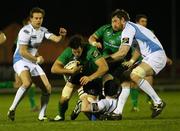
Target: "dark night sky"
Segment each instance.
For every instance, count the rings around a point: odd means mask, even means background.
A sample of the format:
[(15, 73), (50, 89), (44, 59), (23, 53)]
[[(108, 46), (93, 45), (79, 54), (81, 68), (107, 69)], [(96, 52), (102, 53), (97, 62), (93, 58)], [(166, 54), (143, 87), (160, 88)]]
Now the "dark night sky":
[[(47, 27), (51, 31), (57, 33), (60, 26), (63, 26), (68, 29), (69, 35), (76, 33), (81, 33), (88, 36), (94, 32), (98, 28), (102, 25), (110, 22), (109, 16), (112, 11), (117, 8), (125, 9), (130, 15), (132, 22), (136, 14), (143, 13), (147, 15), (149, 19), (148, 27), (153, 30), (163, 45), (169, 56), (171, 56), (171, 50), (168, 50), (172, 47), (171, 42), (171, 25), (172, 11), (171, 0), (157, 1), (159, 0), (62, 0), (14, 0), (14, 2), (6, 0), (6, 2), (3, 6), (1, 3), (0, 13), (0, 29), (4, 28), (13, 22), (21, 23), (22, 20), (28, 15), (29, 11), (32, 7), (38, 6), (46, 10), (46, 14), (43, 26)], [(175, 33), (178, 34), (179, 29)], [(179, 44), (177, 48), (180, 48)], [(176, 9), (176, 13), (178, 12)]]

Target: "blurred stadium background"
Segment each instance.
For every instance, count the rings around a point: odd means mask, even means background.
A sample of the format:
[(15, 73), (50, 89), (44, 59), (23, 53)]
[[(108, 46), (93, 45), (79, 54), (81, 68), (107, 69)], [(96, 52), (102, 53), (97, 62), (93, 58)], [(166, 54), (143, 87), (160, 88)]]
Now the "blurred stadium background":
[[(76, 33), (82, 34), (86, 40), (93, 32), (101, 26), (105, 24), (110, 23), (110, 15), (113, 10), (117, 8), (125, 9), (130, 15), (132, 21), (134, 21), (136, 14), (146, 14), (148, 17), (148, 28), (152, 29), (160, 40), (165, 49), (167, 54), (173, 61), (173, 66), (165, 68), (162, 72), (155, 77), (154, 86), (156, 90), (161, 91), (175, 91), (177, 96), (179, 96), (180, 86), (180, 54), (177, 49), (180, 49), (179, 38), (176, 34), (180, 34), (179, 22), (177, 17), (179, 12), (180, 8), (178, 8), (177, 0), (168, 0), (161, 2), (157, 2), (157, 0), (135, 0), (137, 1), (129, 0), (105, 0), (101, 1), (95, 0), (84, 0), (86, 1), (78, 0), (74, 1), (50, 0), (28, 0), (14, 1), (6, 0), (0, 9), (0, 29), (5, 33), (7, 37), (7, 42), (0, 46), (0, 81), (2, 82), (11, 80), (12, 82), (14, 79), (14, 72), (12, 66), (13, 47), (17, 37), (18, 32), (22, 26), (23, 19), (27, 17), (30, 9), (33, 7), (38, 6), (45, 9), (46, 13), (43, 25), (44, 26), (54, 33), (58, 33), (58, 28), (61, 26), (65, 27), (68, 31), (68, 35), (63, 43), (55, 44), (49, 41), (44, 40), (42, 45), (39, 51), (45, 59), (45, 64), (42, 65), (45, 72), (46, 72), (49, 79), (54, 88), (53, 87), (53, 91), (58, 92), (64, 86), (64, 81), (62, 76), (54, 75), (50, 73), (51, 66), (56, 59), (59, 54), (67, 47), (68, 40), (70, 36)], [(15, 89), (0, 89), (0, 103), (4, 97), (12, 99), (11, 95), (4, 95), (12, 92), (14, 95)], [(7, 102), (9, 105), (3, 107), (4, 111), (11, 104)], [(1, 105), (0, 107), (0, 115), (1, 113)], [(165, 95), (169, 96), (165, 93)], [(57, 97), (53, 99), (57, 99)], [(131, 117), (131, 115), (127, 117)]]
[[(58, 82), (55, 81), (62, 77), (50, 74), (50, 69), (52, 64), (60, 53), (62, 52), (67, 45), (68, 39), (72, 34), (79, 33), (83, 35), (86, 39), (97, 29), (104, 24), (110, 23), (110, 15), (113, 10), (117, 8), (121, 8), (127, 10), (133, 22), (136, 14), (146, 14), (148, 17), (148, 28), (152, 29), (160, 40), (161, 41), (168, 56), (173, 59), (173, 65), (163, 70), (155, 79), (155, 84), (163, 84), (168, 85), (169, 89), (174, 89), (175, 85), (180, 85), (180, 53), (178, 53), (179, 46), (178, 42), (178, 38), (176, 34), (178, 34), (177, 15), (178, 10), (176, 0), (168, 0), (162, 3), (158, 3), (154, 0), (148, 1), (139, 0), (135, 1), (128, 0), (124, 1), (118, 0), (111, 0), (97, 1), (93, 0), (81, 1), (70, 1), (72, 2), (54, 0), (50, 1), (34, 0), (30, 0), (26, 1), (11, 2), (9, 5), (7, 0), (4, 6), (0, 10), (1, 12), (5, 12), (0, 14), (0, 29), (4, 31), (7, 36), (7, 40), (6, 43), (0, 46), (0, 65), (1, 63), (0, 72), (0, 80), (13, 80), (12, 58), (13, 54), (13, 47), (16, 40), (17, 34), (22, 26), (23, 19), (27, 17), (30, 9), (33, 7), (38, 6), (45, 9), (46, 13), (43, 25), (53, 32), (58, 34), (58, 28), (62, 26), (68, 29), (68, 35), (66, 39), (63, 43), (55, 44), (49, 41), (45, 40), (39, 51), (43, 55), (45, 59), (45, 63), (43, 67), (53, 85), (58, 85)], [(176, 86), (176, 89), (180, 89), (180, 86)]]

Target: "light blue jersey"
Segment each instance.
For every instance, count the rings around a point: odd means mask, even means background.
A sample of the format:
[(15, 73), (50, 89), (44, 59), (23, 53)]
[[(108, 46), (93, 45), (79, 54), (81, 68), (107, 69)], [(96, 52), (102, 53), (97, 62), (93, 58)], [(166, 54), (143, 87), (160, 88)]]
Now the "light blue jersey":
[(127, 45), (131, 46), (133, 42), (134, 38), (138, 42), (141, 54), (143, 57), (148, 56), (148, 55), (154, 53), (152, 52), (161, 51), (159, 50), (164, 51), (162, 46), (160, 42), (157, 38), (152, 31), (146, 28), (145, 27), (138, 24), (136, 24), (132, 22), (128, 21), (126, 24), (124, 29), (122, 33), (121, 40), (123, 45)]
[(39, 47), (44, 37), (48, 39), (52, 34), (53, 33), (49, 33), (47, 29), (43, 27), (41, 27), (37, 30), (35, 30), (31, 24), (24, 26), (20, 31), (18, 35), (17, 44), (17, 45), (13, 58), (13, 63), (15, 63), (20, 60), (23, 59), (27, 61), (30, 61), (28, 60), (22, 56), (20, 55), (19, 50), (19, 45), (27, 45), (28, 47), (28, 52), (32, 54), (34, 56), (36, 55), (38, 47)]

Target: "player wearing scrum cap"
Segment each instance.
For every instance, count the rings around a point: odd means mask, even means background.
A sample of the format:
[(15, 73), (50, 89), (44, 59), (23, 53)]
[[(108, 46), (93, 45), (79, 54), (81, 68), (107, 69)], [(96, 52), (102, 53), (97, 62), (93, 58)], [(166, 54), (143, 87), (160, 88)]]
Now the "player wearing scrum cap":
[[(70, 46), (66, 49), (64, 51), (57, 59), (53, 65), (51, 69), (52, 73), (61, 74), (65, 74), (70, 76), (67, 80), (66, 84), (62, 90), (62, 94), (59, 101), (59, 114), (51, 121), (61, 121), (65, 120), (65, 113), (68, 107), (68, 102), (72, 94), (72, 92), (75, 87), (79, 88), (83, 86), (83, 91), (80, 91), (80, 97), (82, 98), (85, 93), (83, 92), (86, 92), (91, 95), (93, 99), (96, 99), (96, 95), (97, 97), (101, 92), (102, 85), (101, 76), (105, 74), (108, 70), (108, 66), (105, 60), (101, 55), (97, 49), (89, 44), (83, 43), (82, 38), (82, 37), (78, 35), (75, 35), (70, 38), (69, 45)], [(68, 69), (63, 67), (72, 60), (78, 60), (77, 64), (79, 64), (79, 67), (78, 65)]]

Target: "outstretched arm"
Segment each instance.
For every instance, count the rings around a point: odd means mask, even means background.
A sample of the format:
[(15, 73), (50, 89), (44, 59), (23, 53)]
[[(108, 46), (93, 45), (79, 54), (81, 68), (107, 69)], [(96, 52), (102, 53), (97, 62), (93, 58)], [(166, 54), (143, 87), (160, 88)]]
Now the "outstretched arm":
[(130, 48), (130, 46), (125, 45), (121, 45), (120, 49), (118, 51), (106, 58), (107, 63), (111, 63), (116, 61), (121, 60), (126, 56)]
[(54, 34), (49, 37), (49, 39), (57, 43), (64, 39), (67, 33), (67, 30), (64, 28), (60, 28), (59, 31), (59, 36), (55, 35)]
[(130, 60), (128, 61), (123, 62), (122, 65), (125, 66), (130, 67), (137, 61), (140, 56), (140, 55), (139, 51), (135, 49)]

